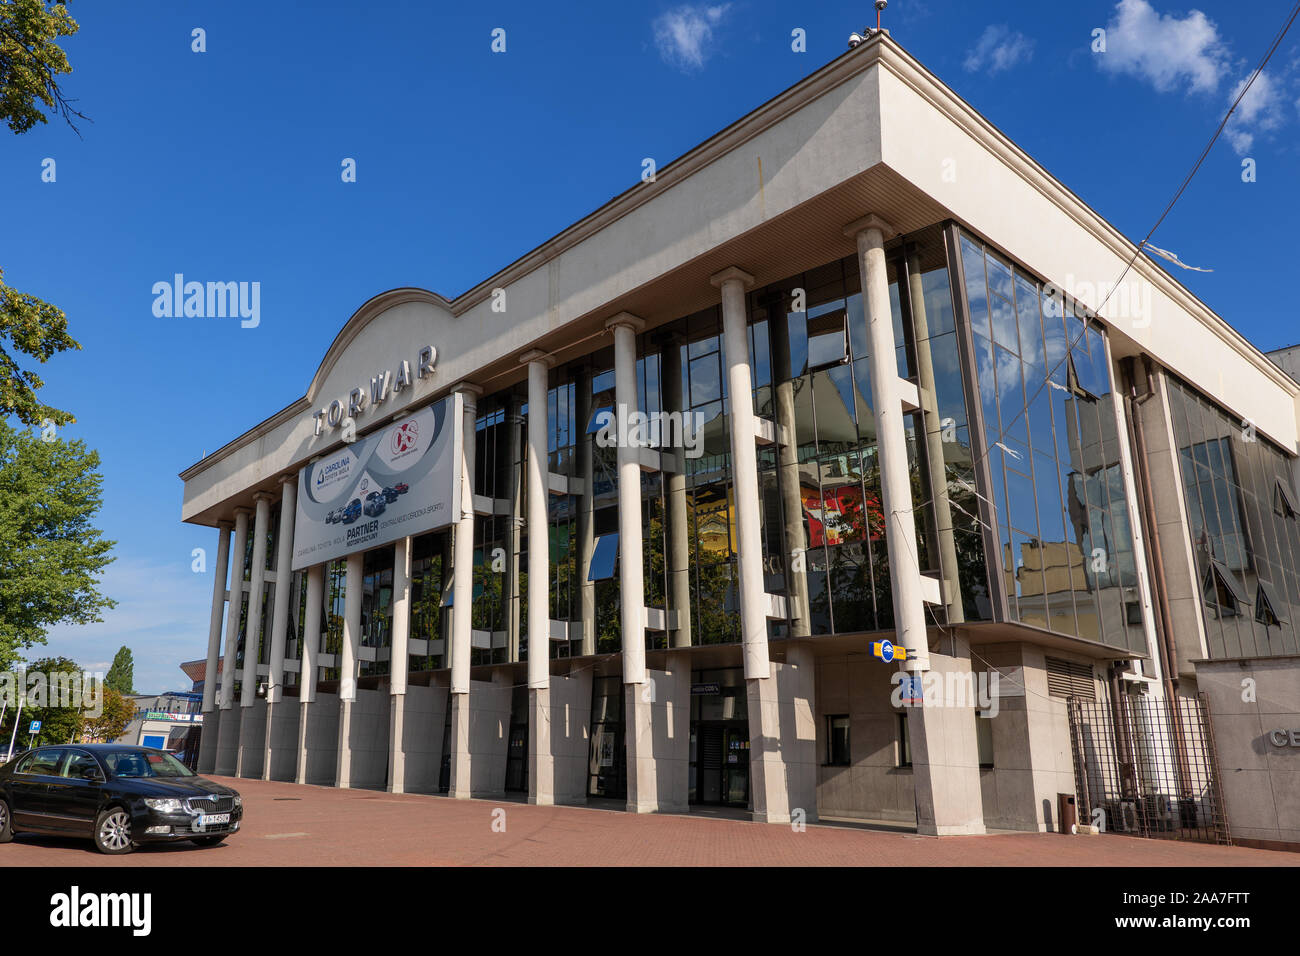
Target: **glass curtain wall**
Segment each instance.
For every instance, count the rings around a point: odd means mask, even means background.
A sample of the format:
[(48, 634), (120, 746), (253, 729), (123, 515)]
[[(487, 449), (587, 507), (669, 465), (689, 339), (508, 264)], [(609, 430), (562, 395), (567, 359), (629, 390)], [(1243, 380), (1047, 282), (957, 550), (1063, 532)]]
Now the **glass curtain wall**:
[(321, 630), (322, 652), (333, 657), (334, 664), (321, 668), (321, 681), (338, 681), (340, 676), (339, 662), (341, 658), (346, 597), (346, 559), (337, 559), (327, 564), (325, 572), (324, 604)]
[(1146, 651), (1132, 535), (1120, 455), (1120, 440), (1104, 328), (1083, 308), (964, 232), (960, 237), (960, 258), (983, 424), (999, 563), (1008, 617), (1019, 622), (1137, 652)]
[(450, 584), (450, 534), (445, 531), (435, 531), (415, 537), (412, 542), (412, 559), (410, 605), (410, 639), (428, 641), (428, 655), (410, 654), (409, 665), (411, 672), (433, 671), (445, 667), (447, 660), (447, 639), (450, 621), (445, 605)]
[(374, 677), (390, 673), (390, 661), (384, 659), (384, 651), (391, 651), (394, 552), (393, 546), (384, 546), (364, 552), (363, 560), (361, 627), (360, 645), (363, 656), (373, 656), (373, 660), (358, 659), (357, 664), (357, 678)]
[(1300, 654), (1300, 530), (1297, 526), (1293, 460), (1253, 429), (1180, 380), (1167, 375), (1167, 390), (1191, 537), (1200, 584), (1209, 655), (1213, 658)]
[(515, 389), (488, 397), (478, 403), (479, 415), (476, 422), (475, 493), (508, 504), (505, 514), (477, 515), (475, 527), (472, 628), (475, 632), (470, 663), (477, 665), (526, 659), (526, 559), (524, 553), (522, 478), (523, 456), (522, 431), (524, 406)]
[(619, 584), (618, 556), (621, 551), (619, 537), (617, 447), (595, 441), (601, 425), (616, 410), (613, 348), (607, 347), (588, 357), (590, 373), (590, 406), (592, 410), (580, 440), (587, 445), (591, 458), (593, 555), (585, 582), (594, 595), (595, 652), (601, 654), (617, 652), (621, 649), (621, 594)]

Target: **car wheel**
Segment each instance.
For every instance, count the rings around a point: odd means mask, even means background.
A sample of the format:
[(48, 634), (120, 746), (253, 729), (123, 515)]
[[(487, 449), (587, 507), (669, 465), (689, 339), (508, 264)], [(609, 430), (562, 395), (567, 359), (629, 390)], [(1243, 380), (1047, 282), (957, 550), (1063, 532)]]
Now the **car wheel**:
[(135, 848), (131, 838), (131, 822), (127, 811), (119, 805), (103, 811), (96, 817), (94, 839), (96, 847), (100, 852), (110, 855), (117, 855), (129, 853)]
[(192, 842), (198, 846), (203, 847), (212, 847), (220, 845), (227, 838), (224, 834), (210, 836), (193, 838)]
[(12, 819), (10, 813), (9, 806), (4, 800), (0, 799), (0, 844), (11, 842), (13, 840)]

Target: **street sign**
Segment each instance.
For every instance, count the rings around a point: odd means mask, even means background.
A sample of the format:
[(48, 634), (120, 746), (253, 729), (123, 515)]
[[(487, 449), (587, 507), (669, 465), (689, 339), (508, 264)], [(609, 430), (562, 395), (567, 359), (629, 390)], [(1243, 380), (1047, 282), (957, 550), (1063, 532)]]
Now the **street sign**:
[(907, 649), (893, 644), (887, 640), (881, 640), (871, 644), (872, 655), (889, 664), (894, 661), (907, 659)]
[(33, 721), (30, 723), (29, 732), (31, 734), (35, 734), (40, 732), (42, 724), (41, 721)]

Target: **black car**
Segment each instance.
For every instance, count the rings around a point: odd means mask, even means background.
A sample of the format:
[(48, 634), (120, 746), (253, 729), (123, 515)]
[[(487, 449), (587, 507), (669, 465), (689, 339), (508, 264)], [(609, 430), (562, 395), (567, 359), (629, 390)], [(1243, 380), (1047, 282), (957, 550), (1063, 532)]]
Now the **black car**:
[(203, 847), (214, 846), (239, 829), (242, 816), (242, 797), (232, 789), (199, 777), (168, 753), (156, 749), (112, 744), (80, 744), (40, 747), (0, 767), (0, 844), (10, 842), (17, 831), (92, 838), (98, 850), (107, 854), (126, 854), (142, 843), (191, 841)]

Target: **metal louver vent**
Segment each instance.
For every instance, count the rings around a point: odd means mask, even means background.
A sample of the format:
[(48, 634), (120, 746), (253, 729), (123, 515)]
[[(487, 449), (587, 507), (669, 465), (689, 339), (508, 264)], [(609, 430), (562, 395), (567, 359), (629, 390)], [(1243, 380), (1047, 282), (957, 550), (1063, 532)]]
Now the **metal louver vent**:
[(1055, 697), (1065, 698), (1073, 696), (1088, 700), (1095, 700), (1095, 688), (1092, 667), (1088, 664), (1050, 657), (1045, 658), (1049, 695)]

